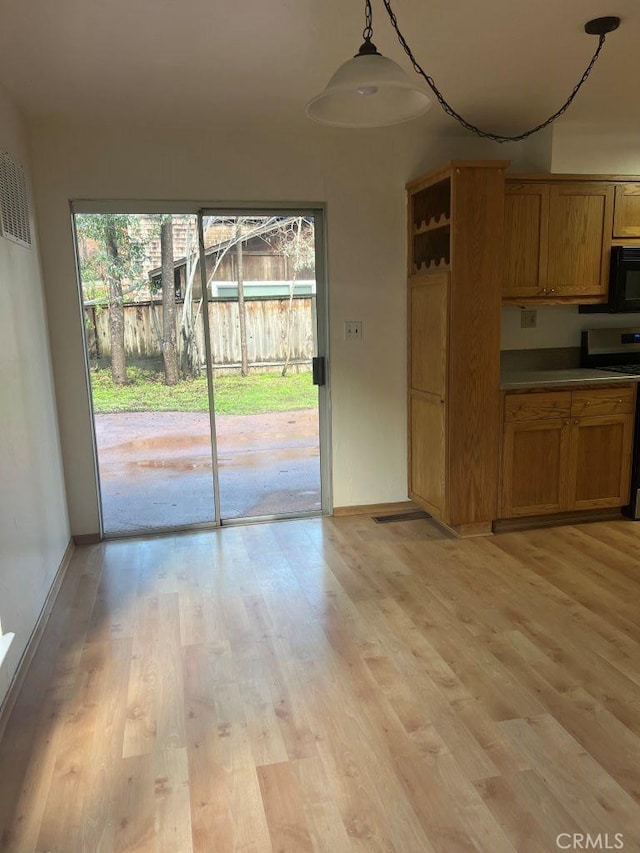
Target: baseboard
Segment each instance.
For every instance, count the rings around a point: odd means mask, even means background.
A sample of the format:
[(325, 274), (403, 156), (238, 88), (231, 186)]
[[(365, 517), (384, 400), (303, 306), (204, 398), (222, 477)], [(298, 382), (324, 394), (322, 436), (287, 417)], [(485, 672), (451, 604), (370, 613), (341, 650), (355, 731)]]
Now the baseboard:
[(404, 501), (400, 502), (334, 507), (333, 512), (334, 516), (381, 515), (386, 514), (402, 513), (420, 509), (420, 507), (412, 501)]
[(80, 546), (97, 544), (102, 541), (99, 533), (90, 533), (88, 534), (84, 534), (74, 535), (73, 538), (74, 544)]
[(449, 525), (442, 522), (438, 522), (444, 527), (451, 532), (458, 538), (462, 539), (469, 538), (488, 536), (493, 534), (492, 524), (491, 520), (486, 522), (481, 522), (456, 525)]
[(500, 519), (493, 522), (494, 533), (508, 532), (513, 531), (548, 527), (619, 519), (623, 518), (619, 508), (578, 511), (537, 516), (530, 516), (507, 519)]
[(71, 561), (75, 548), (75, 543), (73, 537), (68, 544), (42, 608), (11, 682), (7, 693), (0, 706), (0, 740), (2, 739), (7, 722), (19, 694), (30, 665), (36, 652)]

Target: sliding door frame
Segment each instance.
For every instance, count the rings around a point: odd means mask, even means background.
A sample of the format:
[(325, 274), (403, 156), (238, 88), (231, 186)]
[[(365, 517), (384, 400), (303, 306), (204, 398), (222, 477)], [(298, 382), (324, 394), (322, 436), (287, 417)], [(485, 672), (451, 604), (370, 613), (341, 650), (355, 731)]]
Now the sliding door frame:
[[(318, 386), (318, 400), (321, 506), (320, 512), (290, 513), (221, 520), (215, 416), (215, 400), (208, 311), (203, 312), (205, 350), (208, 365), (207, 374), (213, 476), (214, 520), (179, 526), (105, 533), (103, 515), (94, 409), (90, 379), (90, 361), (84, 326), (81, 326), (87, 392), (91, 420), (94, 478), (99, 518), (101, 539), (116, 539), (203, 529), (331, 514), (333, 510), (332, 469), (330, 368), (329, 349), (329, 300), (325, 204), (321, 203), (216, 203), (200, 201), (151, 200), (123, 200), (75, 199), (70, 202), (70, 215), (75, 257), (78, 300), (81, 322), (83, 299), (75, 219), (75, 214), (156, 214), (165, 213), (193, 215), (197, 217), (199, 241), (201, 276), (206, 278), (202, 221), (204, 215), (257, 216), (299, 215), (313, 216), (315, 228), (315, 254), (317, 349), (316, 355), (325, 359), (325, 385)], [(204, 281), (203, 292), (206, 296)]]
[[(245, 523), (331, 514), (332, 510), (330, 410), (329, 342), (328, 325), (329, 316), (326, 255), (326, 233), (324, 205), (306, 205), (242, 206), (216, 205), (203, 207), (198, 210), (198, 226), (201, 242), (201, 264), (203, 293), (206, 285), (206, 273), (204, 261), (203, 217), (208, 216), (227, 216), (231, 217), (296, 215), (313, 217), (315, 240), (315, 278), (316, 282), (315, 309), (317, 356), (325, 358), (325, 384), (318, 387), (318, 413), (320, 469), (321, 507), (320, 514), (316, 511), (277, 514), (265, 516), (221, 519), (222, 526)], [(214, 463), (216, 472), (218, 467), (216, 459)], [(215, 424), (212, 428), (212, 436), (215, 432)], [(206, 336), (208, 340), (208, 324)]]

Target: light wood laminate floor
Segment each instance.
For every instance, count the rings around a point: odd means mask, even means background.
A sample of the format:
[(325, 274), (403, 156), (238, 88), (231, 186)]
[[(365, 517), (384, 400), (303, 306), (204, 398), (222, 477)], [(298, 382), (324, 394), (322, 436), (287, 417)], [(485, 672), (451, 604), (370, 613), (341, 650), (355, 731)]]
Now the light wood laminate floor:
[(427, 520), (377, 525), (369, 517), (307, 520), (109, 543), (77, 550), (48, 627), (0, 747), (0, 836), (7, 851), (63, 853), (107, 851), (349, 853), (353, 851), (531, 853), (555, 851), (575, 833), (623, 838), (625, 851), (640, 850), (640, 524), (609, 522), (456, 541)]

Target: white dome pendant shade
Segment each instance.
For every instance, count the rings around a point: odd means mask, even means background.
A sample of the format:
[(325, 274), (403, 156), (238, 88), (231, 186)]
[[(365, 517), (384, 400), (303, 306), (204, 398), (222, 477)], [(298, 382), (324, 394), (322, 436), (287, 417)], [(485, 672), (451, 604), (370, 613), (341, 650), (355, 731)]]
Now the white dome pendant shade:
[(424, 89), (412, 83), (398, 64), (378, 53), (374, 44), (367, 38), (356, 56), (341, 65), (331, 78), (325, 90), (306, 104), (306, 113), (312, 119), (323, 124), (351, 128), (379, 127), (398, 123), (418, 117), (429, 108), (431, 101)]

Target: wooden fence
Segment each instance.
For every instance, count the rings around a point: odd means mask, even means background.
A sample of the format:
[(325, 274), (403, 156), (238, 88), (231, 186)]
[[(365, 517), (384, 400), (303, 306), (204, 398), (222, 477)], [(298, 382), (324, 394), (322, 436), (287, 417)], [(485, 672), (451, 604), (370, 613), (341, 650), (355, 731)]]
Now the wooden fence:
[[(288, 298), (245, 300), (248, 358), (251, 365), (281, 365), (286, 358), (289, 315), (290, 307)], [(161, 358), (161, 337), (163, 310), (161, 302), (146, 302), (125, 305), (125, 350), (127, 358), (137, 361)], [(208, 303), (213, 365), (220, 367), (235, 367), (241, 360), (238, 302), (234, 300), (215, 300)], [(315, 330), (315, 297), (295, 297), (291, 305), (290, 342), (292, 363), (309, 362), (316, 349)], [(109, 327), (109, 309), (105, 307), (85, 306), (85, 327), (90, 357), (93, 362), (109, 361), (111, 353), (111, 345)], [(202, 317), (197, 322), (196, 338), (199, 353), (204, 353), (204, 337)], [(177, 303), (178, 348), (182, 348), (180, 329), (183, 307), (182, 301)]]

